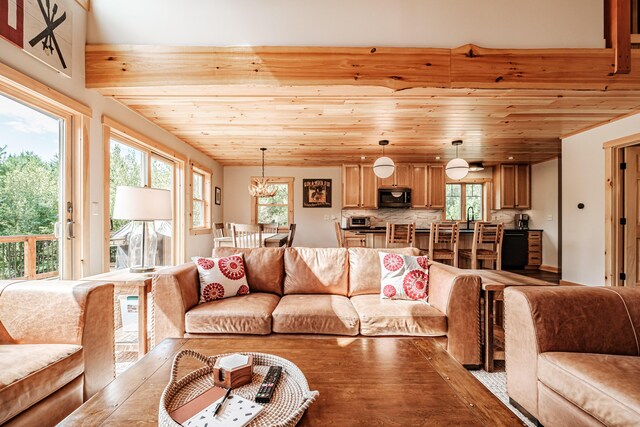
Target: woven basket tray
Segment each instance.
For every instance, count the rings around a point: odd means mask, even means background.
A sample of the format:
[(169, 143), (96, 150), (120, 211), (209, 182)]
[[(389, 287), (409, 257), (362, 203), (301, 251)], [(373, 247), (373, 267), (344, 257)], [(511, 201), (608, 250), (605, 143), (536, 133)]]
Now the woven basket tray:
[[(252, 427), (267, 426), (287, 427), (296, 425), (306, 410), (315, 400), (319, 393), (309, 390), (308, 384), (304, 375), (296, 365), (287, 360), (277, 356), (261, 353), (248, 353), (244, 352), (240, 354), (253, 356), (253, 375), (251, 383), (232, 390), (231, 394), (253, 401), (270, 365), (281, 366), (283, 371), (270, 403), (265, 405), (263, 411), (248, 425)], [(213, 368), (217, 358), (226, 356), (232, 353), (208, 357), (191, 350), (183, 350), (177, 354), (174, 360), (170, 380), (160, 399), (158, 425), (164, 427), (177, 427), (181, 426), (170, 417), (169, 413), (182, 406), (208, 389), (214, 386), (213, 378)], [(177, 372), (181, 359), (186, 356), (192, 357), (202, 362), (206, 366), (190, 373), (181, 379), (177, 380)]]

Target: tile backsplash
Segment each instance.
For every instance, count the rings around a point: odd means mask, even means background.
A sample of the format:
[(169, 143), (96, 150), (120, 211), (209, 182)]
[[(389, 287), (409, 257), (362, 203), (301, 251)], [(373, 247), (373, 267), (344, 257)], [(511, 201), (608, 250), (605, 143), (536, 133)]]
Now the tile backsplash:
[[(361, 216), (371, 216), (371, 226), (383, 226), (388, 222), (394, 222), (398, 223), (407, 222), (416, 222), (417, 228), (428, 228), (432, 222), (442, 220), (442, 210), (404, 209), (381, 209), (373, 210), (351, 209), (342, 209), (342, 217)], [(503, 222), (506, 228), (511, 229), (515, 228), (514, 216), (524, 211), (519, 210), (491, 210), (491, 222)]]

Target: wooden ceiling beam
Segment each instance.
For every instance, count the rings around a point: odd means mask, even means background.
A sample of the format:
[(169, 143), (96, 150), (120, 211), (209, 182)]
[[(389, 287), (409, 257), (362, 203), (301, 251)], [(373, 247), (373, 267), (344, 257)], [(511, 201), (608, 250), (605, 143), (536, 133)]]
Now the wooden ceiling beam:
[(108, 88), (145, 87), (229, 85), (288, 86), (353, 86), (382, 87), (396, 91), (414, 88), (446, 88), (588, 90), (640, 89), (640, 52), (629, 52), (629, 64), (638, 63), (633, 72), (623, 75), (614, 74), (613, 49), (487, 49), (470, 44), (455, 49), (415, 48), (273, 47), (192, 47), (93, 45), (86, 45), (86, 86), (109, 94)]

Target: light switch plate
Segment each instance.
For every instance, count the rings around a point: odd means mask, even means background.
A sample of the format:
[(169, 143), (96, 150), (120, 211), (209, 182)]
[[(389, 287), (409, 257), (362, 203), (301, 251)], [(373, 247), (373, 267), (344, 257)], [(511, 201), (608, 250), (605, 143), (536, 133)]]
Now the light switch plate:
[(92, 202), (91, 205), (91, 214), (94, 216), (98, 216), (99, 214), (99, 203), (97, 202)]
[(547, 214), (547, 221), (553, 221), (553, 215), (549, 214), (548, 216)]

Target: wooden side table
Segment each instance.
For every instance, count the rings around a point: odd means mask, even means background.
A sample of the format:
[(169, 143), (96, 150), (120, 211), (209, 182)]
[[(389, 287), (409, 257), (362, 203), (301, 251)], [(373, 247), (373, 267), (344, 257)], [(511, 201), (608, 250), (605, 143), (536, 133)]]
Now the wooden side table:
[[(145, 273), (132, 273), (127, 269), (123, 269), (83, 278), (82, 280), (106, 282), (114, 283), (114, 295), (117, 296), (128, 290), (134, 289), (138, 297), (138, 358), (142, 358), (148, 351), (148, 333), (147, 329), (148, 315), (148, 295), (152, 290), (152, 278), (153, 272)], [(114, 300), (114, 304), (119, 304), (119, 301)], [(116, 312), (114, 307), (114, 313)]]

